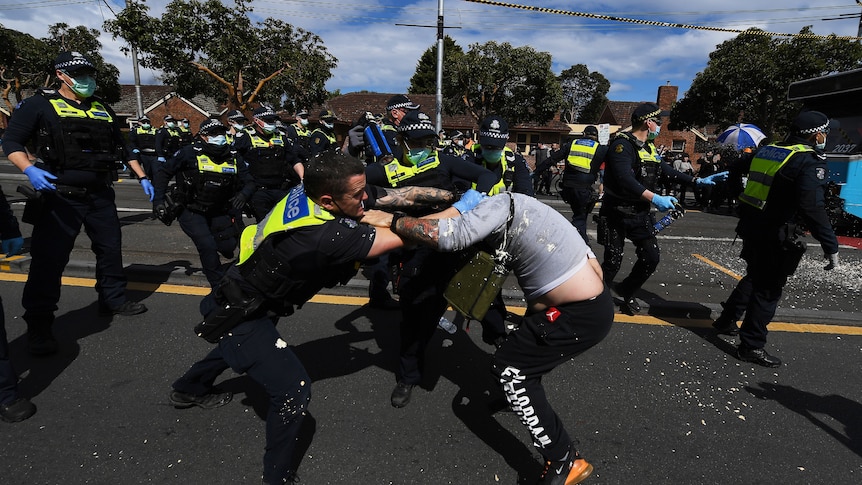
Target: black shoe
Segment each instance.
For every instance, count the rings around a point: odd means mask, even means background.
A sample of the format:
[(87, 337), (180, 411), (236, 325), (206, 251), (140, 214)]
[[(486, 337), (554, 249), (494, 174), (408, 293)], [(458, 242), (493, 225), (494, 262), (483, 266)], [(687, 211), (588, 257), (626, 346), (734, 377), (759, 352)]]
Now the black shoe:
[(737, 322), (723, 321), (720, 317), (712, 323), (712, 326), (716, 331), (719, 334), (734, 336), (738, 335), (740, 330), (736, 323)]
[(638, 314), (641, 310), (640, 306), (634, 297), (623, 297), (623, 301), (620, 305), (620, 311), (625, 314), (632, 316)]
[(370, 299), (368, 305), (371, 308), (383, 310), (396, 310), (400, 309), (400, 303), (396, 300), (390, 297), (386, 298)]
[(398, 382), (392, 392), (390, 400), (391, 400), (391, 405), (396, 408), (403, 408), (409, 403), (414, 385)]
[(99, 312), (102, 316), (118, 315), (125, 316), (130, 316), (143, 313), (147, 311), (147, 307), (141, 303), (128, 300), (117, 308), (111, 308), (106, 305), (100, 305)]
[(592, 465), (575, 453), (573, 457), (559, 461), (546, 461), (545, 466), (539, 479), (538, 485), (572, 485), (580, 483), (592, 474), (593, 469)]
[(740, 360), (757, 364), (765, 367), (774, 368), (780, 367), (782, 363), (780, 359), (771, 355), (762, 348), (756, 349), (747, 349), (740, 346), (738, 349), (737, 355)]
[(58, 343), (49, 330), (47, 333), (41, 332), (28, 331), (27, 344), (28, 352), (34, 356), (46, 356), (54, 354), (58, 352)]
[(232, 400), (232, 392), (216, 393), (210, 393), (199, 396), (189, 394), (174, 390), (170, 394), (169, 398), (176, 408), (188, 408), (193, 406), (197, 406), (206, 409), (212, 409), (226, 405)]
[(19, 398), (7, 404), (0, 404), (0, 420), (11, 423), (23, 421), (31, 417), (36, 413), (37, 409), (35, 405), (25, 398)]

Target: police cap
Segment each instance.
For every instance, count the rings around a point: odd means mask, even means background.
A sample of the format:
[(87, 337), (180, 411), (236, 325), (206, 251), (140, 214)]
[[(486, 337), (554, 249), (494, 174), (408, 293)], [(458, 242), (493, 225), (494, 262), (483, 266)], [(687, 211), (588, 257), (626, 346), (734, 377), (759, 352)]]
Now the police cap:
[(150, 122), (150, 119), (145, 115), (141, 117), (138, 120), (139, 123), (148, 122)]
[(278, 116), (276, 112), (270, 107), (266, 106), (262, 106), (257, 108), (253, 111), (253, 117), (265, 121), (274, 121), (278, 120)]
[(667, 111), (663, 111), (656, 103), (643, 103), (634, 110), (631, 116), (631, 120), (633, 124), (637, 123), (641, 123), (650, 119), (658, 119), (664, 116), (670, 115)]
[(175, 121), (175, 119), (172, 115), (168, 114), (169, 115), (164, 116), (163, 120), (166, 122)]
[(463, 139), (465, 135), (461, 132), (458, 130), (453, 130), (448, 134), (448, 138), (452, 140), (454, 140)]
[(508, 125), (504, 119), (496, 115), (492, 115), (485, 118), (480, 126), (479, 135), (479, 144), (485, 146), (504, 147), (509, 138)]
[(410, 110), (405, 114), (397, 128), (399, 133), (407, 139), (418, 139), (431, 136), (436, 136), (436, 132), (429, 117), (424, 113), (417, 110)]
[(586, 127), (585, 126), (583, 133), (586, 136), (593, 136), (598, 137), (598, 130), (595, 126), (591, 125), (590, 125)]
[(326, 109), (321, 111), (319, 115), (319, 119), (324, 120), (334, 120), (336, 117), (334, 113), (330, 110)]
[(54, 62), (54, 68), (70, 74), (79, 71), (84, 71), (88, 70), (93, 74), (96, 70), (94, 64), (86, 57), (80, 53), (75, 51), (64, 51), (58, 55)]
[(791, 126), (791, 130), (795, 134), (806, 136), (820, 132), (824, 132), (828, 133), (830, 129), (839, 127), (839, 123), (835, 120), (830, 120), (824, 113), (817, 111), (806, 111), (799, 114), (794, 120)]
[(234, 121), (247, 121), (247, 119), (243, 113), (241, 111), (237, 110), (231, 110), (227, 115), (227, 119)]
[(402, 108), (409, 111), (412, 110), (416, 110), (420, 108), (420, 106), (412, 102), (406, 95), (399, 94), (393, 96), (387, 101), (386, 110), (389, 111), (396, 109)]
[(203, 121), (200, 125), (199, 134), (206, 135), (212, 135), (225, 134), (227, 130), (227, 127), (217, 119), (211, 118)]
[(309, 116), (309, 112), (305, 109), (302, 109), (298, 111), (295, 116), (299, 118), (304, 118)]

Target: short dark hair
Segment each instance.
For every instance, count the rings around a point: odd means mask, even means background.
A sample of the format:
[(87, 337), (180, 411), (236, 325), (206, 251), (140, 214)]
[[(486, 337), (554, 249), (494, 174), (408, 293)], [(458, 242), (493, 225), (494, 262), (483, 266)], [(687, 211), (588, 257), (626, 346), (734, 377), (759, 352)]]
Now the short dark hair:
[(306, 194), (314, 200), (319, 200), (322, 195), (328, 194), (336, 198), (346, 194), (348, 187), (348, 179), (353, 176), (365, 174), (365, 168), (361, 161), (354, 157), (339, 151), (328, 150), (318, 154), (309, 161), (304, 173), (304, 183)]

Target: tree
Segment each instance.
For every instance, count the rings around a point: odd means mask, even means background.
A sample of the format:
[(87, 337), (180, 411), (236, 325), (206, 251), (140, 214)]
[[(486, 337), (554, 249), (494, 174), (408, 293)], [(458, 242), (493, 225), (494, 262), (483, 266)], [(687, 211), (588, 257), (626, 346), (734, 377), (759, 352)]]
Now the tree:
[(810, 38), (810, 27), (804, 27), (798, 35), (791, 38), (771, 38), (761, 34), (759, 29), (751, 29), (719, 45), (711, 54), (706, 68), (696, 76), (689, 90), (671, 111), (672, 129), (681, 129), (715, 123), (722, 127), (741, 122), (753, 123), (762, 129), (768, 138), (772, 138), (796, 116), (801, 107), (798, 103), (790, 103), (786, 98), (789, 85), (796, 81), (862, 66), (862, 45), (856, 42), (838, 39), (834, 36), (823, 38)]
[(163, 82), (174, 86), (179, 94), (187, 97), (202, 94), (224, 101), (228, 108), (246, 110), (258, 98), (291, 110), (323, 102), (328, 94), (324, 86), (338, 60), (330, 55), (317, 35), (273, 18), (253, 23), (248, 15), (252, 12), (251, 0), (235, 0), (233, 8), (225, 6), (218, 0), (173, 0), (159, 19), (147, 16), (148, 6), (136, 3), (129, 4), (113, 21), (105, 22), (105, 29), (117, 37), (121, 37), (140, 51), (140, 64), (163, 72)]
[(558, 78), (562, 89), (563, 105), (561, 120), (567, 123), (597, 123), (601, 113), (608, 101), (607, 94), (610, 88), (610, 83), (600, 72), (590, 72), (585, 64), (577, 64), (563, 71)]
[(98, 40), (99, 31), (81, 26), (70, 28), (67, 24), (59, 23), (49, 27), (49, 37), (38, 39), (28, 34), (0, 27), (0, 45), (4, 46), (0, 51), (0, 77), (3, 83), (1, 96), (5, 104), (10, 111), (14, 109), (11, 94), (17, 100), (22, 100), (24, 91), (48, 86), (51, 82), (54, 74), (53, 62), (59, 52), (66, 50), (78, 51), (88, 57), (96, 66), (98, 87), (96, 94), (110, 103), (120, 99), (120, 89), (118, 81), (119, 70), (111, 64), (105, 62), (100, 53), (102, 45)]
[[(417, 64), (416, 70), (411, 79), (410, 86), (408, 92), (414, 94), (436, 94), (437, 88), (437, 42), (424, 52)], [(443, 69), (444, 79), (450, 71), (452, 65), (459, 56), (463, 56), (463, 50), (450, 36), (444, 36), (443, 43)], [(445, 91), (443, 97), (447, 97)]]
[(511, 124), (528, 122), (545, 123), (551, 120), (562, 106), (562, 92), (559, 83), (551, 70), (551, 55), (546, 52), (539, 52), (530, 47), (513, 48), (510, 44), (491, 41), (484, 44), (473, 44), (464, 56), (455, 56), (450, 72), (444, 78), (444, 93), (452, 93), (444, 98), (444, 109), (454, 113), (468, 112), (477, 122), (491, 114), (502, 116)]

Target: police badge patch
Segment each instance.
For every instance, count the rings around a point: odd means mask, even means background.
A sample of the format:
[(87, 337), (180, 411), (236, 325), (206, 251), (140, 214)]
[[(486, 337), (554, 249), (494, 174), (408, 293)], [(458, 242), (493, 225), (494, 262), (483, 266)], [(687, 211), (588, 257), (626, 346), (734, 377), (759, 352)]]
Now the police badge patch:
[(824, 180), (826, 177), (826, 169), (821, 167), (817, 167), (819, 168), (816, 168), (816, 178), (819, 180)]
[(356, 229), (354, 228), (358, 227), (358, 223), (355, 220), (348, 218), (344, 217), (339, 219), (339, 222), (343, 225), (351, 229)]
[(623, 151), (623, 147), (622, 144), (617, 144), (615, 148), (615, 152), (617, 153), (621, 153)]

